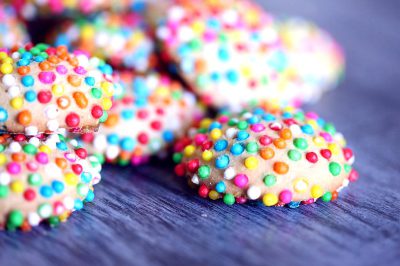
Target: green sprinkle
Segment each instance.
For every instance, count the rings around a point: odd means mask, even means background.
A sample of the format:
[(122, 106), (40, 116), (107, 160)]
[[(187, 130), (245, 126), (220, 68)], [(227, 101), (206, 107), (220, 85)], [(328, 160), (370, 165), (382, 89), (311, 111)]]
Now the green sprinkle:
[(233, 194), (228, 194), (230, 193), (226, 194), (225, 194), (223, 198), (224, 203), (227, 205), (233, 205), (235, 202), (235, 196), (234, 198)]
[(333, 124), (331, 123), (326, 123), (324, 127), (324, 130), (332, 135), (334, 135), (336, 132), (336, 130)]
[(346, 173), (351, 173), (349, 172), (353, 169), (352, 168), (350, 165), (346, 164), (344, 164), (344, 169)]
[(202, 165), (204, 166), (200, 166), (198, 170), (198, 176), (202, 179), (206, 179), (210, 176), (211, 170), (209, 166), (207, 165)]
[(291, 160), (295, 161), (299, 161), (300, 160), (302, 156), (300, 152), (296, 150), (292, 150), (294, 149), (288, 151), (288, 156)]
[(329, 165), (329, 169), (330, 173), (334, 176), (338, 176), (341, 172), (341, 167), (338, 163), (334, 162), (331, 162)]
[(52, 216), (48, 218), (48, 222), (51, 227), (55, 227), (59, 225), (60, 224), (60, 220), (58, 216)]
[(8, 186), (0, 185), (0, 200), (1, 198), (5, 198), (7, 197), (9, 193), (9, 189)]
[(176, 164), (180, 163), (183, 157), (182, 153), (177, 153), (179, 152), (175, 153), (174, 153), (172, 158), (175, 164), (176, 162)]
[(243, 130), (247, 129), (248, 128), (248, 124), (247, 122), (243, 120), (243, 121), (238, 122), (237, 125), (238, 129)]
[(331, 201), (332, 197), (332, 193), (331, 192), (327, 192), (322, 196), (321, 200), (322, 198), (322, 201), (327, 202)]
[(249, 142), (246, 146), (246, 151), (251, 154), (257, 153), (259, 148), (257, 142), (251, 141), (253, 142)]
[(301, 138), (295, 138), (293, 142), (295, 147), (299, 149), (304, 150), (308, 148), (308, 144), (306, 140), (307, 139)]
[(0, 152), (3, 152), (5, 149), (4, 145), (0, 144)]
[(22, 212), (17, 210), (12, 210), (14, 211), (11, 211), (8, 217), (7, 225), (12, 228), (20, 227), (23, 223), (24, 219)]
[(196, 84), (201, 88), (202, 88), (206, 87), (209, 82), (208, 77), (205, 75), (200, 75), (197, 77)]
[(228, 122), (228, 126), (232, 126), (230, 127), (235, 126), (238, 124), (237, 120), (233, 119), (230, 119)]
[(37, 153), (37, 149), (34, 145), (29, 143), (29, 144), (24, 145), (23, 149), (25, 153), (32, 155), (33, 155)]
[(269, 174), (264, 177), (264, 181), (265, 185), (269, 187), (273, 186), (276, 182), (276, 176), (271, 174)]
[(29, 174), (28, 177), (28, 183), (33, 186), (39, 186), (42, 182), (42, 176), (38, 173), (32, 173), (34, 174)]
[(304, 121), (305, 117), (303, 112), (296, 112), (298, 113), (294, 114), (294, 118), (299, 121)]
[(104, 123), (107, 119), (108, 117), (108, 113), (107, 112), (103, 112), (103, 114), (100, 118), (99, 121), (100, 123)]
[(92, 88), (91, 90), (91, 94), (94, 98), (99, 99), (102, 97), (102, 91), (100, 89), (96, 88)]

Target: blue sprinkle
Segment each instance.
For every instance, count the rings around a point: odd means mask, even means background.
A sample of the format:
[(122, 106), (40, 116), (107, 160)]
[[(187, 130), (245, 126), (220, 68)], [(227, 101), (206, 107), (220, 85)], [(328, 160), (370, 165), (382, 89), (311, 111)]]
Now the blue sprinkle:
[(6, 122), (8, 118), (8, 114), (7, 110), (2, 107), (0, 107), (0, 122)]
[(233, 155), (237, 156), (243, 153), (244, 149), (243, 145), (240, 143), (236, 143), (232, 145), (230, 151)]
[(238, 73), (234, 70), (229, 70), (226, 75), (227, 75), (227, 77), (228, 81), (234, 84), (238, 82), (239, 78), (239, 77)]
[(214, 147), (215, 151), (219, 152), (224, 150), (226, 149), (228, 145), (228, 141), (223, 139), (219, 139), (221, 140), (216, 141), (214, 145)]
[(260, 122), (260, 118), (257, 116), (253, 116), (249, 118), (248, 117), (247, 122), (250, 124), (255, 124)]
[(175, 137), (173, 132), (169, 130), (167, 130), (163, 132), (163, 138), (166, 142), (170, 143), (170, 142), (174, 141), (174, 139)]
[(271, 114), (268, 113), (264, 115), (263, 116), (264, 121), (269, 122), (274, 121), (276, 120), (275, 116), (274, 116)]
[(31, 60), (25, 59), (20, 59), (17, 63), (17, 65), (18, 67), (25, 66), (29, 65), (30, 61)]
[(302, 132), (309, 135), (313, 135), (314, 134), (314, 130), (311, 125), (307, 124), (306, 124), (302, 126), (301, 127)]
[(45, 60), (42, 56), (38, 55), (40, 56), (36, 56), (34, 59), (35, 62), (41, 62)]
[(82, 172), (81, 176), (81, 180), (85, 183), (89, 183), (92, 179), (92, 177), (91, 173), (87, 172)]
[(61, 141), (57, 143), (56, 142), (56, 146), (59, 150), (66, 151), (68, 148), (65, 142)]
[(287, 204), (289, 208), (298, 208), (300, 206), (300, 202), (297, 202), (293, 201)]
[(135, 113), (134, 114), (134, 110), (123, 110), (121, 113), (122, 118), (125, 120), (129, 120), (133, 118)]
[(228, 61), (229, 59), (229, 53), (227, 49), (225, 48), (220, 48), (218, 52), (218, 56), (221, 61)]
[(258, 115), (263, 115), (265, 112), (263, 109), (258, 107), (257, 109), (256, 107), (253, 111), (253, 114)]
[(317, 119), (317, 123), (320, 127), (324, 127), (325, 123), (326, 123), (324, 119), (323, 118), (319, 118)]
[(85, 199), (86, 202), (92, 202), (94, 199), (95, 195), (93, 191), (91, 190), (89, 190), (87, 195)]
[(58, 181), (53, 181), (52, 184), (52, 188), (55, 192), (59, 194), (60, 193), (64, 191), (64, 184), (62, 182)]
[(240, 141), (245, 140), (249, 137), (249, 133), (246, 131), (239, 131), (237, 134), (237, 140)]
[(216, 82), (220, 80), (220, 74), (218, 72), (214, 72), (210, 74), (210, 79), (215, 82)]
[(42, 197), (46, 198), (50, 198), (53, 194), (53, 189), (49, 186), (45, 185), (46, 186), (42, 186), (40, 189), (40, 193)]
[(21, 59), (27, 60), (30, 61), (32, 59), (33, 55), (29, 52), (24, 52), (21, 57)]
[(30, 75), (25, 75), (27, 76), (23, 76), (21, 80), (22, 84), (26, 87), (30, 87), (34, 85), (34, 78)]
[(119, 140), (118, 135), (114, 133), (115, 134), (109, 134), (107, 137), (107, 142), (113, 145), (114, 145), (118, 144)]
[(120, 143), (121, 148), (126, 151), (132, 151), (134, 149), (135, 145), (135, 141), (130, 137), (126, 137), (122, 139)]
[(215, 121), (211, 123), (208, 129), (209, 133), (210, 132), (214, 129), (216, 128), (221, 129), (222, 127), (222, 126), (219, 122)]
[(85, 79), (85, 83), (89, 86), (94, 86), (95, 84), (95, 79), (92, 77), (86, 77)]
[(25, 96), (24, 94), (26, 100), (29, 102), (34, 102), (36, 99), (37, 98), (36, 93), (34, 90), (28, 90), (27, 92), (26, 90)]
[(215, 161), (215, 167), (218, 169), (223, 169), (227, 168), (230, 162), (229, 156), (227, 155), (222, 155), (218, 157), (217, 157)]
[(292, 114), (288, 112), (284, 112), (282, 115), (283, 118), (286, 119), (292, 118), (294, 116)]
[(82, 200), (78, 199), (75, 199), (74, 204), (74, 209), (77, 210), (81, 210), (83, 208), (83, 204)]
[(217, 183), (215, 187), (215, 190), (220, 193), (224, 193), (226, 189), (226, 186), (224, 182), (222, 181), (221, 181)]
[(145, 80), (142, 78), (135, 78), (133, 82), (133, 88), (134, 92), (137, 97), (147, 97), (150, 93), (150, 92)]

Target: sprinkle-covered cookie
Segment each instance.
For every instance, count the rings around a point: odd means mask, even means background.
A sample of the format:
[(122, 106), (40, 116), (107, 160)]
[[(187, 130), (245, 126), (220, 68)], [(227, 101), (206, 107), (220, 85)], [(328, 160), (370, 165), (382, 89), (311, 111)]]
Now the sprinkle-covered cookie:
[(66, 220), (72, 211), (83, 209), (84, 202), (90, 202), (94, 199), (93, 186), (101, 180), (100, 172), (101, 166), (96, 157), (89, 156), (84, 148), (73, 145), (75, 141), (69, 142), (60, 135), (55, 134), (47, 136), (29, 137), (19, 134), (14, 136), (6, 135), (0, 135), (0, 229), (14, 230), (19, 228), (23, 230), (27, 230), (43, 221), (47, 221), (51, 225), (55, 225)]
[(243, 112), (237, 116), (222, 114), (216, 119), (203, 119), (196, 130), (191, 130), (189, 137), (185, 137), (176, 143), (173, 158), (177, 165), (175, 169), (176, 174), (180, 176), (187, 176), (191, 184), (197, 185), (199, 195), (204, 198), (208, 197), (214, 200), (220, 198), (229, 206), (235, 203), (244, 203), (249, 200), (255, 201), (260, 200), (267, 206), (283, 206), (296, 207), (301, 203), (311, 203), (319, 199), (326, 202), (336, 199), (339, 191), (351, 181), (355, 181), (358, 175), (352, 168), (354, 157), (351, 149), (347, 148), (343, 137), (332, 124), (326, 122), (316, 114), (311, 112), (306, 113), (292, 109), (275, 113), (269, 113), (258, 107), (252, 112)]
[(162, 153), (178, 137), (182, 136), (191, 123), (202, 115), (202, 109), (197, 105), (194, 95), (189, 92), (184, 91), (180, 83), (163, 74), (155, 73), (144, 76), (137, 76), (131, 72), (120, 72), (121, 89), (116, 91), (115, 100), (109, 114), (108, 118), (100, 128), (98, 134), (83, 134), (82, 140), (91, 152), (107, 161), (125, 165), (129, 163), (136, 164), (144, 162), (149, 156)]
[(204, 103), (216, 107), (227, 107), (232, 110), (239, 111), (244, 106), (258, 105), (265, 102), (272, 107), (292, 105), (298, 106), (302, 103), (316, 100), (322, 91), (333, 86), (342, 71), (343, 57), (338, 46), (328, 34), (308, 24), (297, 27), (290, 23), (277, 23), (272, 17), (250, 1), (215, 1), (211, 0), (201, 1), (183, 1), (175, 0), (173, 5), (169, 7), (165, 18), (161, 20), (156, 31), (157, 38), (161, 44), (161, 50), (165, 60), (174, 64), (178, 71)]
[(143, 72), (149, 69), (154, 61), (154, 47), (153, 42), (149, 35), (149, 30), (140, 13), (136, 12), (122, 13), (117, 13), (103, 12), (91, 18), (68, 22), (59, 29), (57, 29), (57, 33), (54, 38), (55, 45), (64, 45), (72, 49), (78, 49), (108, 61), (112, 66), (129, 68), (139, 72)]
[(112, 68), (97, 58), (88, 58), (85, 54), (69, 53), (65, 46), (51, 47), (45, 44), (40, 44), (33, 47), (29, 45), (12, 50), (7, 53), (0, 51), (0, 126), (2, 130), (11, 133), (23, 133), (29, 135), (35, 135), (42, 132), (56, 132), (60, 127), (76, 132), (85, 132), (97, 129), (99, 123), (106, 120), (108, 111), (111, 107), (112, 103), (111, 99), (115, 85), (112, 81)]
[(103, 10), (123, 11), (129, 9), (139, 9), (144, 7), (146, 0), (6, 0), (9, 2), (15, 7), (21, 17), (27, 20), (31, 20), (39, 16), (44, 17), (50, 17), (56, 15), (73, 16), (79, 14), (87, 15), (91, 13)]
[(23, 24), (18, 21), (16, 17), (15, 10), (11, 6), (0, 3), (0, 51), (3, 49), (7, 49), (11, 48), (16, 45), (21, 44), (27, 43), (29, 41), (29, 37)]

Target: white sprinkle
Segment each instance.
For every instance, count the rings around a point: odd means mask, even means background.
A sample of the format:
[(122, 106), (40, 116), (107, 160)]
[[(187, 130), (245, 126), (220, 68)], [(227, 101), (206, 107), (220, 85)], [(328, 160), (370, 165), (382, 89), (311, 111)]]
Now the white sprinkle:
[(233, 179), (236, 173), (234, 168), (232, 167), (228, 167), (224, 172), (224, 178), (228, 180), (229, 180)]
[(259, 187), (255, 186), (251, 186), (247, 191), (247, 195), (251, 200), (255, 200), (259, 198), (261, 194), (261, 189)]

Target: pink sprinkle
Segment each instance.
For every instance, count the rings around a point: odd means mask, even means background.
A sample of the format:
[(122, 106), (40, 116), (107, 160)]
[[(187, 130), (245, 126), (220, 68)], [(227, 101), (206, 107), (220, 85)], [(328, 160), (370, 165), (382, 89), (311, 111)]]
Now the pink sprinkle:
[(291, 202), (292, 198), (292, 192), (289, 190), (285, 190), (281, 191), (279, 195), (279, 199), (281, 202), (286, 204)]
[(318, 115), (314, 112), (307, 112), (305, 115), (306, 117), (310, 119), (317, 120), (318, 119)]
[(75, 73), (82, 75), (86, 74), (87, 72), (84, 67), (80, 66), (78, 66), (74, 68)]
[(257, 123), (259, 124), (252, 124), (250, 127), (250, 128), (253, 132), (257, 132), (257, 133), (262, 131), (266, 128), (265, 127), (263, 124)]
[(7, 165), (7, 171), (11, 174), (16, 174), (20, 173), (21, 169), (21, 167), (18, 163), (14, 162), (12, 162)]
[(247, 199), (243, 196), (238, 197), (236, 199), (236, 203), (241, 204), (243, 204), (247, 202)]
[(67, 68), (63, 65), (58, 65), (56, 68), (57, 73), (62, 74), (60, 75), (65, 75), (67, 72)]
[(45, 84), (50, 84), (54, 83), (55, 79), (56, 79), (56, 75), (52, 72), (40, 72), (38, 76), (40, 81)]
[(225, 124), (227, 121), (228, 123), (229, 117), (225, 115), (224, 115), (220, 117), (219, 117), (218, 121), (223, 124)]
[(72, 162), (75, 162), (76, 160), (76, 155), (68, 152), (67, 153), (66, 152), (64, 156), (68, 161)]
[(37, 161), (41, 164), (47, 164), (48, 162), (48, 158), (47, 154), (43, 152), (39, 152), (36, 156), (37, 157), (35, 157)]
[(37, 171), (38, 167), (38, 164), (34, 162), (27, 162), (26, 165), (27, 169), (32, 172), (33, 172)]
[(329, 143), (333, 141), (333, 139), (331, 135), (329, 133), (325, 132), (321, 132), (320, 135), (322, 137), (326, 140), (325, 141)]
[(206, 31), (203, 36), (204, 40), (204, 41), (209, 42), (211, 42), (215, 40), (216, 38), (216, 34), (210, 31)]
[(234, 179), (234, 183), (237, 187), (242, 188), (243, 188), (247, 185), (249, 180), (248, 181), (248, 177), (244, 174), (240, 174), (236, 175)]
[(198, 146), (202, 144), (203, 142), (207, 140), (207, 138), (205, 134), (197, 134), (194, 138), (195, 144)]

